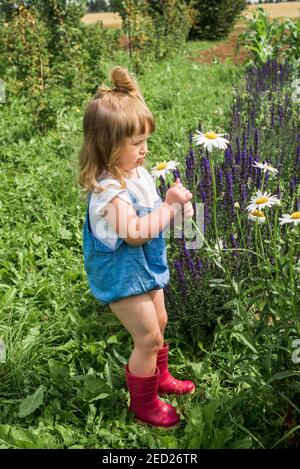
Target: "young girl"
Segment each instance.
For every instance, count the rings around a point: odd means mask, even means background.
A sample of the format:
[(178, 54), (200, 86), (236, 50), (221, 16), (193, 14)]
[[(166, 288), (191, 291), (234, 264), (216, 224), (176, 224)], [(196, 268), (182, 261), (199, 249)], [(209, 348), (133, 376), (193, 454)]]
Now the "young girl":
[(168, 347), (163, 338), (167, 320), (163, 288), (170, 282), (163, 231), (184, 208), (185, 217), (191, 217), (194, 212), (190, 201), (192, 194), (178, 180), (166, 193), (165, 202), (161, 201), (151, 176), (144, 166), (147, 149), (147, 138), (155, 129), (154, 118), (145, 103), (134, 77), (125, 68), (115, 67), (111, 70), (111, 78), (114, 85), (113, 90), (106, 86), (100, 87), (92, 101), (87, 105), (83, 120), (84, 140), (80, 156), (80, 168), (79, 183), (89, 194), (85, 221), (83, 229), (83, 243), (84, 263), (91, 292), (102, 304), (108, 304), (110, 308), (131, 335), (134, 347), (125, 370), (126, 383), (130, 394), (129, 410), (134, 412), (138, 420), (159, 427), (171, 427), (177, 424), (180, 418), (174, 407), (159, 399), (157, 394), (181, 394), (194, 392), (196, 386), (190, 380), (181, 381), (171, 376), (168, 370)]

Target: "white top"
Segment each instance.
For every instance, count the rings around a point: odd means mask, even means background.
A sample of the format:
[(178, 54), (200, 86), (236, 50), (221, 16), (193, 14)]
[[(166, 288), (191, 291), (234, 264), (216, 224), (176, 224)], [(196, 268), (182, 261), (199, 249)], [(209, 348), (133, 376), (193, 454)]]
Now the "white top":
[[(91, 229), (94, 236), (102, 241), (106, 245), (113, 248), (117, 242), (118, 238), (118, 234), (114, 230), (103, 217), (103, 212), (106, 205), (117, 195), (131, 205), (133, 204), (127, 190), (120, 187), (120, 183), (114, 178), (110, 176), (106, 173), (96, 181), (107, 190), (100, 194), (92, 193), (89, 206), (89, 217)], [(138, 166), (136, 170), (139, 176), (135, 178), (124, 178), (128, 187), (142, 206), (153, 208), (155, 203), (159, 197), (156, 187), (152, 178), (148, 171), (142, 166)]]

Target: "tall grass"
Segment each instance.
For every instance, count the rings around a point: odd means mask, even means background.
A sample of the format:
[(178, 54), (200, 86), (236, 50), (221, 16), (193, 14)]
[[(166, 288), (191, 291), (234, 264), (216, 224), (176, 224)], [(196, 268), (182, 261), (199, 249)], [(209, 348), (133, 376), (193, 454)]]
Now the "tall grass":
[[(84, 108), (90, 97), (83, 93), (80, 105), (60, 106), (59, 89), (55, 97), (57, 120), (57, 127), (41, 135), (31, 130), (26, 103), (21, 98), (1, 106), (0, 143), (1, 201), (0, 206), (1, 221), (0, 262), (1, 281), (0, 300), (0, 336), (7, 345), (7, 362), (0, 365), (0, 413), (1, 417), (0, 440), (3, 447), (30, 447), (149, 448), (180, 447), (183, 428), (174, 430), (167, 436), (158, 430), (133, 424), (127, 410), (128, 400), (122, 369), (131, 352), (132, 345), (130, 337), (107, 308), (102, 308), (90, 294), (83, 268), (82, 249), (82, 226), (85, 214), (85, 201), (75, 183), (78, 155), (82, 137), (82, 117)], [(152, 65), (150, 71), (138, 79), (148, 104), (156, 117), (157, 129), (150, 142), (149, 169), (156, 160), (175, 158), (183, 160), (188, 147), (187, 134), (200, 120), (213, 127), (227, 128), (232, 97), (232, 85), (239, 71), (233, 66), (195, 64), (191, 59), (200, 42), (187, 45), (186, 54), (168, 62)], [(179, 337), (178, 346), (172, 349), (170, 369), (184, 377), (188, 356), (181, 353)], [(185, 420), (192, 398), (171, 398), (170, 402), (177, 403)], [(121, 54), (118, 64), (128, 66), (127, 57)], [(194, 400), (202, 399), (199, 391)]]

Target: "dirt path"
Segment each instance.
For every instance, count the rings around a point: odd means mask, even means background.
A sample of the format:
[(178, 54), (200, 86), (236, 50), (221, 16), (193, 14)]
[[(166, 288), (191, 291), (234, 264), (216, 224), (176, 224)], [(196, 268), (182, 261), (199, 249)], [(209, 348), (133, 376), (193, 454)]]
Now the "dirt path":
[[(242, 20), (237, 23), (232, 32), (225, 41), (218, 45), (210, 48), (203, 51), (199, 51), (199, 55), (191, 60), (195, 61), (195, 62), (210, 63), (215, 60), (223, 64), (227, 59), (228, 60), (235, 64), (240, 64), (244, 63), (245, 59), (251, 55), (251, 53), (241, 46), (238, 52), (236, 48), (237, 44), (237, 38), (245, 28)], [(253, 5), (250, 4), (243, 15), (247, 18), (253, 17), (253, 11), (259, 6), (265, 10), (271, 19), (282, 17), (296, 18), (300, 16), (300, 2), (290, 2), (286, 3), (282, 2), (277, 4), (270, 3)]]
[(238, 51), (236, 50), (237, 42), (237, 38), (245, 28), (241, 25), (235, 27), (233, 32), (227, 37), (229, 38), (225, 40), (220, 44), (205, 50), (199, 51), (198, 55), (191, 60), (191, 61), (211, 64), (214, 60), (215, 61), (222, 63), (229, 61), (236, 65), (244, 63), (247, 58), (251, 55), (249, 51), (242, 47)]

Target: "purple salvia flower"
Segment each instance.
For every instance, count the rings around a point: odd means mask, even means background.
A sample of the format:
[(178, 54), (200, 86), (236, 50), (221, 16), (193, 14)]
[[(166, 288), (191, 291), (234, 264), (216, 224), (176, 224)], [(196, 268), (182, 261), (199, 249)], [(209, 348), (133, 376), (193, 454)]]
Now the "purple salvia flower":
[(300, 147), (299, 145), (297, 146), (296, 157), (295, 167), (296, 169), (300, 168)]
[(177, 273), (178, 278), (180, 283), (180, 286), (182, 290), (184, 295), (186, 296), (187, 290), (186, 285), (185, 278), (181, 263), (179, 259), (175, 259), (174, 262), (174, 266)]
[(159, 190), (161, 194), (162, 198), (165, 198), (165, 195), (167, 190), (164, 178), (161, 176), (159, 176), (160, 185), (159, 186)]
[(255, 155), (258, 154), (259, 148), (259, 139), (260, 135), (259, 130), (258, 128), (255, 128), (254, 135), (254, 153)]
[(221, 192), (223, 189), (223, 176), (222, 169), (218, 167), (217, 170), (217, 186), (219, 191)]
[(174, 170), (173, 171), (174, 180), (175, 182), (177, 178), (181, 178), (180, 173), (181, 172), (177, 169), (176, 169)]
[(229, 144), (226, 149), (224, 153), (225, 157), (225, 165), (227, 169), (231, 168), (233, 163), (233, 158), (231, 145)]
[(244, 204), (247, 199), (248, 195), (248, 189), (246, 185), (247, 184), (242, 184), (241, 191), (241, 200), (243, 204)]
[(274, 104), (272, 104), (271, 111), (271, 127), (274, 128), (274, 114), (275, 116)]
[(283, 118), (283, 108), (280, 104), (279, 107), (278, 111), (279, 119), (279, 124), (280, 128), (282, 126)]

